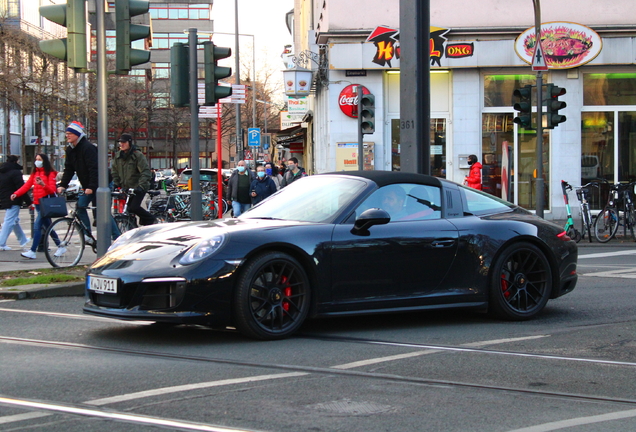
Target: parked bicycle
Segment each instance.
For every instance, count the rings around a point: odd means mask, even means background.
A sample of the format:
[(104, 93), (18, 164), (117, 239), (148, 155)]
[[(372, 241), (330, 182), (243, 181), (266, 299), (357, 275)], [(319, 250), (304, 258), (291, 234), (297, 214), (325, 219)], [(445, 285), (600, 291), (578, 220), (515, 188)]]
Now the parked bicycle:
[(589, 242), (592, 242), (592, 228), (594, 219), (592, 215), (589, 203), (591, 194), (590, 187), (594, 187), (598, 188), (599, 184), (596, 182), (591, 182), (576, 188), (576, 195), (579, 202), (579, 206), (581, 218), (581, 228), (582, 226), (581, 234), (582, 240), (587, 236)]
[(604, 243), (615, 237), (621, 224), (623, 225), (623, 234), (626, 238), (628, 231), (634, 241), (635, 239), (634, 232), (636, 221), (636, 216), (630, 190), (633, 188), (636, 182), (626, 184), (616, 183), (610, 187), (607, 203), (595, 221), (594, 226), (595, 236), (599, 242)]
[[(54, 267), (69, 267), (77, 265), (82, 258), (86, 244), (89, 243), (94, 253), (97, 253), (97, 242), (90, 229), (84, 226), (77, 214), (77, 202), (74, 208), (76, 209), (69, 212), (69, 216), (57, 219), (50, 225), (45, 234), (43, 248), (48, 262)], [(94, 209), (97, 207), (89, 206), (85, 209)]]

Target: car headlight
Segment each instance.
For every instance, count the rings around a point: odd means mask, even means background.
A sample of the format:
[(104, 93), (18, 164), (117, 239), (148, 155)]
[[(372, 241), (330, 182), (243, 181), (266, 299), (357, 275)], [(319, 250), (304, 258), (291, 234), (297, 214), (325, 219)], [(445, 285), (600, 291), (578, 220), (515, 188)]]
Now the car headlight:
[(224, 243), (225, 235), (219, 234), (207, 239), (203, 240), (189, 250), (179, 261), (180, 264), (187, 265), (200, 261), (212, 255), (218, 251)]

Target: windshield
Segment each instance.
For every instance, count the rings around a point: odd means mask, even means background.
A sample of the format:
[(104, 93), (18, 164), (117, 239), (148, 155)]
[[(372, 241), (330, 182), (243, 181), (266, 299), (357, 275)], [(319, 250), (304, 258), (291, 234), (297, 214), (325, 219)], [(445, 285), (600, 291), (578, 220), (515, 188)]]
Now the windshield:
[(327, 223), (332, 221), (341, 208), (347, 205), (365, 189), (367, 185), (363, 180), (350, 178), (325, 176), (309, 176), (295, 181), (255, 207), (243, 214), (238, 218), (268, 218), (306, 222), (318, 222)]

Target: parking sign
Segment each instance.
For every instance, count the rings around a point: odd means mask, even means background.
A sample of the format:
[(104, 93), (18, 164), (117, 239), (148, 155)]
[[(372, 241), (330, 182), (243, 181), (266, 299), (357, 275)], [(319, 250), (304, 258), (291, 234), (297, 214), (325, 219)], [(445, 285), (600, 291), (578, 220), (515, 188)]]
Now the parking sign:
[(252, 147), (257, 147), (261, 145), (261, 135), (260, 128), (249, 128), (248, 131), (248, 145)]

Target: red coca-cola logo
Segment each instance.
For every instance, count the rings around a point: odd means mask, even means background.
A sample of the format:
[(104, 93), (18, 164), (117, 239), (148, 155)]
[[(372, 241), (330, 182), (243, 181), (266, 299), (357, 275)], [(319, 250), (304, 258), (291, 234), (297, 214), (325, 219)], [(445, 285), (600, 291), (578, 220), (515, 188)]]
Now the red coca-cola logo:
[[(338, 99), (338, 104), (342, 112), (346, 115), (352, 118), (358, 118), (358, 96), (356, 92), (359, 84), (352, 84), (345, 87), (340, 93)], [(362, 90), (363, 94), (372, 94), (366, 87), (362, 86)]]

